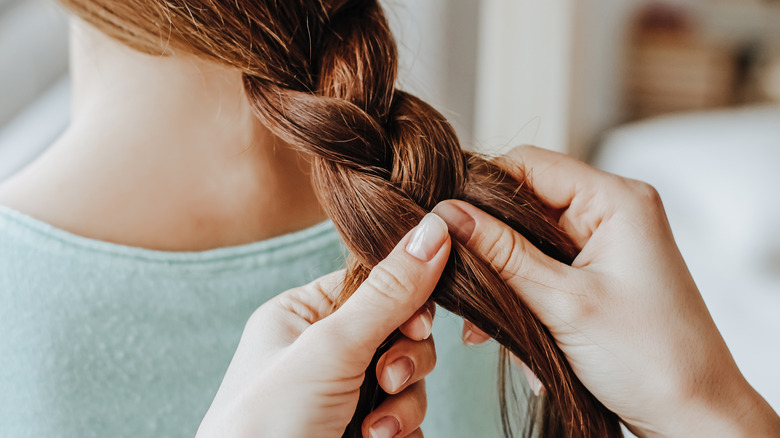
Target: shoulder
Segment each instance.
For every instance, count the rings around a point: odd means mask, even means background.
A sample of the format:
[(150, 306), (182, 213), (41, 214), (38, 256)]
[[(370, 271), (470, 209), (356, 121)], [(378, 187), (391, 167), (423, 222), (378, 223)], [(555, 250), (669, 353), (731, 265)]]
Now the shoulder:
[[(79, 171), (75, 166), (53, 165), (45, 160), (39, 160), (8, 179), (0, 183), (0, 205), (10, 211), (16, 212), (22, 217), (83, 237), (131, 245), (135, 244), (132, 240), (122, 241), (123, 235), (131, 239), (135, 229), (132, 224), (133, 217), (127, 223), (118, 219), (127, 216), (125, 206), (128, 201), (125, 196), (117, 196), (115, 181), (87, 170)], [(135, 216), (140, 216), (143, 212), (136, 212)]]
[(0, 183), (0, 205), (8, 210), (14, 211), (29, 217), (67, 229), (67, 217), (76, 207), (68, 193), (73, 187), (63, 181), (59, 181), (56, 174), (41, 172), (33, 168), (27, 168)]

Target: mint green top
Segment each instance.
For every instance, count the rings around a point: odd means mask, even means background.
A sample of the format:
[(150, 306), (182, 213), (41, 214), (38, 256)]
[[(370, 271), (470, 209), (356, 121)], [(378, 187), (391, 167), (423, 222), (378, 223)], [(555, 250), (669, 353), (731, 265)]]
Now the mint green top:
[[(237, 346), (243, 327), (253, 310), (278, 293), (342, 267), (345, 250), (331, 222), (325, 222), (302, 231), (246, 245), (199, 252), (166, 252), (123, 246), (75, 236), (0, 205), (0, 437), (192, 437), (211, 402)], [(439, 309), (433, 331), (438, 353), (438, 367), (427, 380), (429, 407), (423, 430), (427, 438), (499, 436), (494, 347), (463, 347), (460, 342), (460, 320)]]

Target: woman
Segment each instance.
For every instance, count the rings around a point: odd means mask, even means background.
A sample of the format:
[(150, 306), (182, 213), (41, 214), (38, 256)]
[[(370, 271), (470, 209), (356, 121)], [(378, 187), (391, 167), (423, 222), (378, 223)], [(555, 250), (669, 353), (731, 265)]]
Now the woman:
[[(226, 11), (251, 4), (238, 2), (173, 2), (170, 1), (62, 1), (79, 17), (72, 20), (71, 58), (73, 87), (72, 121), (66, 132), (33, 164), (0, 185), (0, 324), (2, 364), (0, 436), (158, 436), (193, 435), (218, 388), (247, 319), (258, 306), (280, 292), (342, 267), (345, 249), (320, 207), (311, 184), (310, 158), (267, 129), (245, 92), (242, 74), (299, 67), (289, 60), (282, 63), (259, 49), (260, 43), (222, 30), (234, 24)], [(437, 382), (429, 383), (431, 436), (472, 436), (492, 430), (498, 433), (492, 358), (464, 354), (451, 330), (438, 338), (449, 356)], [(395, 377), (379, 372), (384, 388), (396, 393), (422, 378), (433, 366), (432, 342), (418, 333), (406, 356), (416, 368), (414, 377), (402, 384), (409, 361), (400, 361)], [(434, 312), (426, 306), (410, 324), (429, 332)], [(173, 16), (212, 20), (210, 27), (188, 28)], [(205, 34), (221, 39), (218, 47), (205, 43)], [(251, 2), (258, 7), (273, 8), (276, 2)], [(281, 17), (290, 10), (273, 11)], [(228, 62), (219, 53), (234, 56)]]
[[(162, 435), (192, 432), (219, 380), (244, 320), (253, 307), (301, 276), (309, 278), (338, 266), (340, 249), (319, 208), (314, 192), (327, 190), (307, 184), (310, 167), (316, 177), (347, 175), (358, 167), (364, 174), (359, 184), (351, 178), (316, 179), (343, 196), (350, 189), (389, 197), (397, 194), (390, 186), (370, 185), (393, 177), (383, 165), (391, 158), (377, 125), (405, 124), (430, 128), (425, 135), (446, 125), (418, 101), (393, 89), (394, 54), (377, 2), (179, 2), (91, 0), (65, 3), (96, 28), (78, 21), (74, 33), (74, 116), (72, 126), (40, 160), (0, 187), (6, 245), (3, 283), (6, 332), (20, 332), (6, 341), (6, 375), (15, 377), (3, 395), (11, 435), (76, 435)], [(404, 418), (402, 435), (419, 435), (420, 414), (409, 419), (404, 412), (420, 413), (421, 384), (416, 383), (432, 368), (430, 330), (432, 311), (417, 301), (386, 329), (409, 319), (406, 335), (379, 362), (380, 384), (394, 396), (362, 424), (364, 435), (392, 434), (393, 418)], [(430, 388), (433, 423), (428, 436), (488, 436), (495, 421), (483, 410), (486, 373), (462, 361), (448, 360), (449, 387)], [(298, 428), (311, 418), (307, 394), (275, 380), (312, 362), (282, 362), (262, 381), (275, 387), (266, 414), (282, 409)], [(227, 380), (210, 416), (211, 431), (252, 431), (221, 406), (240, 406), (255, 394), (242, 378)], [(368, 352), (323, 351), (322, 362), (335, 367), (346, 358), (352, 363), (348, 381), (360, 383)], [(421, 186), (415, 179), (396, 174), (398, 184), (422, 198), (441, 199), (448, 184)], [(448, 175), (429, 165), (456, 166), (434, 154), (429, 164), (414, 160), (403, 170)], [(471, 421), (466, 415), (448, 415), (447, 408), (467, 401), (474, 406), (463, 409), (482, 421)], [(239, 354), (231, 375), (250, 375), (254, 361), (244, 362)], [(366, 233), (365, 243), (386, 236), (372, 227), (353, 226), (352, 231)], [(342, 199), (324, 201), (330, 216), (347, 215), (357, 208), (332, 208)], [(303, 140), (318, 157), (313, 165), (295, 147)], [(300, 316), (310, 312), (307, 301), (292, 301)], [(359, 310), (378, 306), (358, 295)], [(412, 130), (408, 144), (428, 138)], [(311, 329), (297, 339), (318, 340)], [(303, 329), (316, 317), (297, 319)], [(273, 359), (270, 347), (258, 359)], [(403, 211), (394, 221), (410, 222)], [(441, 262), (445, 248), (431, 255)], [(352, 310), (353, 318), (373, 313)], [(281, 355), (294, 358), (295, 347)], [(105, 35), (129, 45), (123, 48)], [(369, 338), (375, 343), (383, 329)], [(406, 358), (397, 355), (407, 345)], [(417, 409), (407, 409), (417, 399)]]

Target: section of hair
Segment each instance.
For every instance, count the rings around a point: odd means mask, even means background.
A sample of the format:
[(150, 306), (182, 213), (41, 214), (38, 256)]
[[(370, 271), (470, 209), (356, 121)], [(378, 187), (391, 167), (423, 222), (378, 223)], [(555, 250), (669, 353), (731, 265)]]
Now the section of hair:
[[(282, 140), (312, 154), (314, 182), (320, 201), (351, 251), (341, 303), (349, 297), (377, 263), (387, 256), (396, 243), (440, 201), (453, 198), (467, 201), (505, 222), (550, 256), (569, 264), (577, 251), (522, 178), (523, 170), (462, 150), (451, 126), (442, 115), (420, 99), (395, 88), (397, 65), (396, 47), (381, 7), (376, 0), (347, 0), (328, 2), (313, 0), (258, 1), (198, 0), (60, 0), (63, 4), (109, 35), (137, 49), (154, 54), (189, 52), (242, 70), (245, 90), (258, 118)], [(469, 319), (530, 367), (547, 389), (541, 397), (534, 397), (524, 436), (567, 437), (622, 437), (618, 417), (592, 396), (577, 378), (551, 335), (491, 266), (454, 241), (450, 259), (432, 296), (435, 302), (450, 311)], [(358, 410), (343, 436), (359, 438), (362, 419), (386, 396), (379, 387), (371, 366), (362, 387)], [(502, 404), (505, 434), (513, 434), (505, 400)], [(376, 360), (390, 341), (376, 353)]]

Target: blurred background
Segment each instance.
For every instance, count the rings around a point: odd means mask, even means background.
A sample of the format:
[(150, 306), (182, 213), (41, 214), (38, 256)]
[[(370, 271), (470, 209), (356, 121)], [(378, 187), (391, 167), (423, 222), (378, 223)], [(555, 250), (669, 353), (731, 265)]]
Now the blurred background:
[[(606, 170), (653, 184), (661, 194), (678, 242), (711, 311), (745, 376), (778, 411), (780, 404), (780, 244), (780, 0), (686, 0), (668, 1), (630, 0), (384, 0), (401, 49), (401, 85), (432, 103), (454, 123), (465, 147), (496, 154), (518, 144), (531, 143), (572, 154)], [(69, 99), (66, 16), (51, 0), (0, 0), (0, 182), (41, 153), (68, 124)]]

